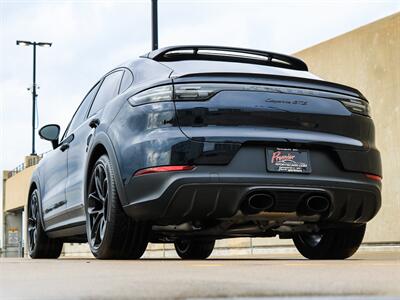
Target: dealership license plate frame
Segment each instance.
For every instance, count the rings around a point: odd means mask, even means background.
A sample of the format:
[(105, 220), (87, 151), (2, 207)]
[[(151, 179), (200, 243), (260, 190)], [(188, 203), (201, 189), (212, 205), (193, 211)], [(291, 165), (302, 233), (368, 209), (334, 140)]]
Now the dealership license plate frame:
[[(267, 169), (269, 172), (282, 173), (308, 174), (310, 174), (312, 171), (311, 167), (310, 154), (309, 150), (305, 149), (283, 148), (277, 147), (272, 148), (266, 148)], [(276, 153), (279, 152), (279, 154)]]

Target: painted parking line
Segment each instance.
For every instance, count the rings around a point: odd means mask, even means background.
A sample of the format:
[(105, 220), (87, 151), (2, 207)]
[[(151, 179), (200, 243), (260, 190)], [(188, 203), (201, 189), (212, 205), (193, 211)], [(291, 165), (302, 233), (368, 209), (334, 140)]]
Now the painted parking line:
[[(378, 266), (382, 266), (386, 267), (389, 266), (391, 267), (399, 265), (400, 267), (400, 264), (395, 263), (391, 262), (383, 263), (375, 263), (363, 262), (361, 263), (352, 263), (347, 265), (345, 264), (341, 264), (341, 265), (345, 265), (351, 267), (363, 267)], [(331, 266), (336, 267), (340, 265), (330, 263), (313, 263), (307, 262), (309, 263), (287, 263), (283, 265), (286, 266), (303, 266), (307, 267), (314, 266), (318, 267), (325, 266)]]
[(322, 266), (326, 266), (330, 264), (316, 263), (287, 263), (283, 265), (288, 266), (304, 266), (308, 267), (311, 266), (315, 266), (319, 267)]
[(193, 264), (189, 266), (196, 267), (221, 267), (224, 265), (222, 264)]
[(359, 295), (361, 296), (327, 296), (297, 297), (252, 297), (218, 298), (185, 298), (188, 300), (400, 300), (400, 297), (384, 296), (365, 296)]

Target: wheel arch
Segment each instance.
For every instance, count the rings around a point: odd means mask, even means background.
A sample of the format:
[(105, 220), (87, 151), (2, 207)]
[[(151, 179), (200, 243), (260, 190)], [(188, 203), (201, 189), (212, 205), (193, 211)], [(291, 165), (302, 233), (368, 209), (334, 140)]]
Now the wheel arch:
[(115, 176), (117, 190), (120, 201), (122, 205), (126, 204), (126, 195), (122, 179), (120, 172), (119, 164), (117, 159), (113, 145), (110, 139), (104, 132), (100, 132), (93, 137), (93, 141), (90, 146), (88, 150), (87, 160), (85, 168), (84, 189), (84, 197), (86, 197), (88, 185), (90, 178), (90, 174), (96, 161), (100, 157), (104, 154), (108, 155), (113, 167)]
[(37, 189), (39, 196), (39, 218), (43, 229), (45, 229), (45, 223), (43, 217), (42, 199), (41, 196), (41, 188), (39, 182), (39, 178), (38, 180), (37, 176), (33, 175), (32, 180), (31, 180), (28, 194), (27, 203), (26, 201), (27, 204), (26, 209), (27, 209), (26, 213), (28, 213), (30, 197), (31, 197), (31, 193), (36, 189)]

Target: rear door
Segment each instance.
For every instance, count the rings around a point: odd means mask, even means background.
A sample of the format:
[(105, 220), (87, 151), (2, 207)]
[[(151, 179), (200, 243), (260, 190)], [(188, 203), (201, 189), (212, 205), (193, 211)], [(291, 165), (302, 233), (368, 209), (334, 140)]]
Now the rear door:
[[(100, 82), (93, 87), (85, 97), (81, 104), (77, 110), (69, 125), (68, 129), (66, 133), (67, 138), (70, 140), (69, 145), (67, 162), (68, 168), (68, 174), (66, 180), (66, 198), (69, 202), (67, 206), (70, 213), (71, 223), (75, 223), (80, 222), (76, 218), (79, 213), (78, 209), (82, 210), (82, 208), (71, 206), (71, 192), (73, 196), (76, 192), (76, 191), (80, 189), (79, 185), (82, 179), (78, 178), (79, 174), (76, 171), (82, 168), (80, 156), (84, 156), (84, 153), (80, 153), (77, 150), (77, 144), (80, 143), (81, 135), (81, 128), (85, 122), (88, 111), (97, 92), (100, 86)], [(75, 174), (75, 177), (71, 176), (71, 174)], [(85, 129), (89, 131), (89, 128)]]
[(83, 181), (85, 177), (84, 171), (85, 167), (87, 150), (90, 140), (96, 129), (89, 126), (90, 122), (95, 119), (99, 124), (101, 121), (101, 111), (107, 102), (114, 98), (118, 93), (123, 71), (119, 70), (109, 74), (88, 93), (84, 101), (85, 108), (75, 126), (71, 129), (70, 134), (74, 136), (73, 140), (70, 144), (68, 155), (68, 176), (66, 190), (68, 210), (77, 223), (85, 220), (84, 209), (84, 197), (83, 193), (84, 183)]

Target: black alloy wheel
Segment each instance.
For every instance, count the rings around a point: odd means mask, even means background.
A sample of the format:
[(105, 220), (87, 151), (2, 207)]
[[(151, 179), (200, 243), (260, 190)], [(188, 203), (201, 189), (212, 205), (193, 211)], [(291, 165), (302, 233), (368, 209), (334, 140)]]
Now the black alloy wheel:
[(108, 172), (106, 172), (106, 167), (103, 163), (98, 163), (95, 168), (89, 186), (88, 205), (87, 209), (89, 216), (90, 238), (91, 245), (95, 250), (99, 247), (103, 240), (107, 224), (107, 209), (109, 193), (108, 182), (109, 184)]
[(214, 248), (215, 240), (179, 240), (174, 243), (175, 249), (179, 257), (183, 259), (197, 259), (195, 260), (205, 259), (210, 256)]
[(63, 245), (62, 241), (58, 239), (53, 239), (48, 237), (42, 226), (42, 223), (40, 217), (40, 204), (39, 206), (40, 198), (39, 193), (37, 189), (34, 189), (31, 193), (29, 199), (27, 210), (28, 217), (27, 224), (27, 230), (28, 246), (29, 256), (34, 259), (39, 258), (58, 258), (61, 253)]
[(37, 190), (34, 190), (31, 195), (30, 201), (28, 209), (28, 224), (27, 228), (28, 232), (28, 237), (29, 251), (31, 252), (35, 249), (37, 242), (37, 235), (38, 231), (37, 229), (39, 217), (39, 213), (38, 200)]
[(299, 252), (305, 257), (311, 259), (345, 259), (352, 256), (358, 249), (362, 242), (366, 228), (366, 224), (353, 224), (346, 227), (324, 229), (317, 233), (298, 233), (293, 238), (294, 243)]
[(320, 244), (323, 237), (323, 233), (307, 233), (309, 234), (304, 234), (300, 235), (300, 238), (303, 242), (311, 247), (315, 247), (319, 245), (317, 244)]
[(105, 154), (98, 158), (89, 174), (90, 178), (87, 191), (85, 204), (86, 214), (87, 237), (92, 254), (97, 258), (102, 259), (137, 259), (142, 256), (147, 246), (151, 227), (148, 223), (136, 221), (126, 215), (120, 202), (116, 186), (116, 180), (113, 166), (108, 156)]

